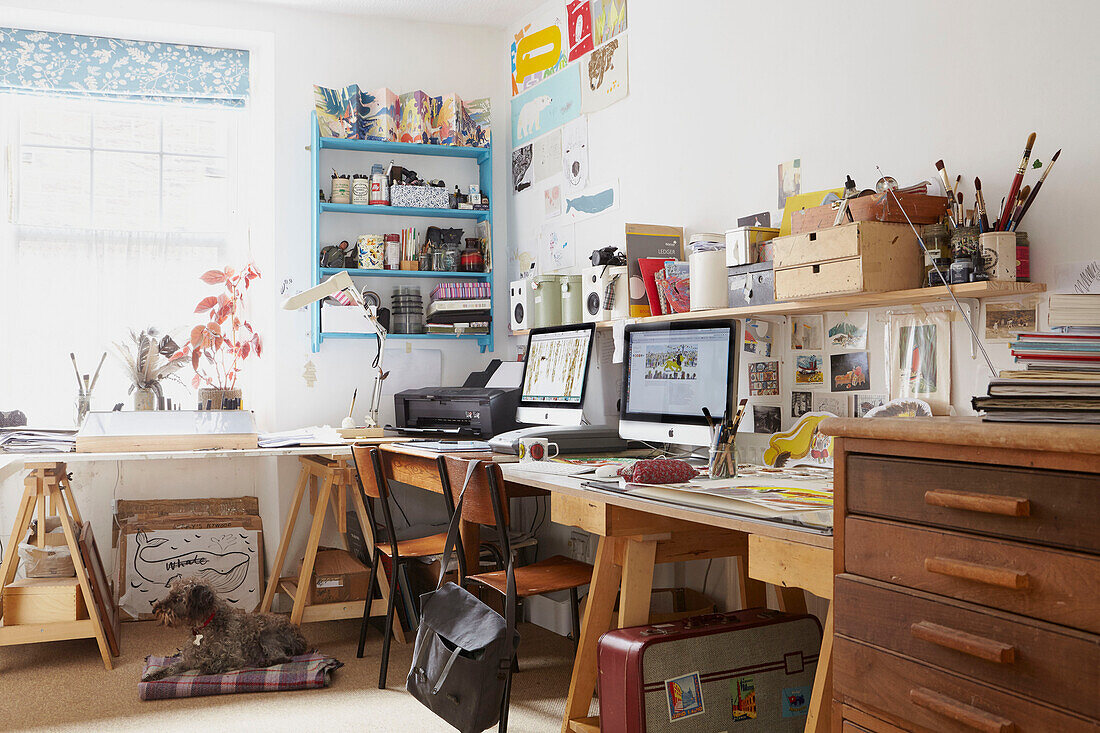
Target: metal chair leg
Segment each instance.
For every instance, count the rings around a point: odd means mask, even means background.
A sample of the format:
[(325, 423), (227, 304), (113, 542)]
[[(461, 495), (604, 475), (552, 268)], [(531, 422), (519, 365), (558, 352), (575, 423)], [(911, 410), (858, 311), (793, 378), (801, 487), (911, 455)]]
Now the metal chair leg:
[(393, 564), (394, 571), (391, 575), (390, 591), (387, 609), (386, 624), (384, 628), (384, 636), (378, 685), (379, 689), (385, 689), (389, 655), (396, 600), (400, 587), (397, 581), (397, 565)]
[(571, 634), (574, 646), (575, 654), (578, 648), (580, 631), (579, 606), (578, 593), (576, 586), (569, 589), (570, 606), (571, 614)]
[(370, 576), (366, 596), (357, 652), (357, 658), (363, 658), (368, 626), (370, 622), (371, 616), (370, 612), (374, 595), (374, 591), (377, 582), (378, 556), (378, 550), (374, 551), (370, 568)]
[[(498, 726), (498, 733), (507, 733), (508, 715), (510, 704), (510, 698), (512, 678), (513, 673), (511, 667), (506, 674), (505, 687), (503, 696), (500, 720)], [(513, 654), (513, 663), (515, 661), (517, 654)]]

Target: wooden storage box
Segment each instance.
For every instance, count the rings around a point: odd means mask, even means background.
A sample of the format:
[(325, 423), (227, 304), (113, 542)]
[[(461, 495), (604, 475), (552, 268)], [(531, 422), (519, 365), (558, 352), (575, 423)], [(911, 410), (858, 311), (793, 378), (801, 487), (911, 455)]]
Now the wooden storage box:
[(923, 258), (916, 235), (908, 225), (865, 221), (775, 239), (775, 296), (777, 301), (866, 292), (884, 292), (919, 288), (923, 278)]
[(17, 580), (5, 587), (3, 594), (3, 626), (68, 622), (88, 618), (87, 609), (77, 577), (67, 578), (34, 578)]
[[(859, 197), (851, 200), (849, 206), (854, 222), (873, 221), (895, 223), (906, 223), (906, 212), (913, 224), (920, 225), (940, 222), (947, 209), (949, 198), (916, 193), (902, 193), (897, 196), (904, 207), (904, 214), (893, 195), (878, 194)], [(800, 234), (832, 227), (840, 201), (793, 212), (791, 218), (791, 234)]]

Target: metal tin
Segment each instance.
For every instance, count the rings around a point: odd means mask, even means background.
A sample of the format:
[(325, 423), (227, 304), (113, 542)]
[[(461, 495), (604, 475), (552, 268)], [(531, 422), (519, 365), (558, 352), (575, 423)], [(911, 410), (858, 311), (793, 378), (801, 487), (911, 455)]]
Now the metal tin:
[(746, 226), (725, 231), (726, 255), (726, 264), (730, 267), (755, 263), (761, 261), (760, 246), (778, 236), (780, 230), (776, 228)]
[(562, 325), (562, 281), (565, 276), (559, 275), (539, 275), (529, 279), (530, 323), (531, 328)]
[(561, 282), (561, 323), (565, 325), (581, 323), (583, 319), (583, 290), (582, 277), (578, 275), (564, 275)]
[(773, 262), (760, 262), (727, 268), (728, 300), (729, 307), (741, 307), (771, 304), (775, 302), (774, 277)]

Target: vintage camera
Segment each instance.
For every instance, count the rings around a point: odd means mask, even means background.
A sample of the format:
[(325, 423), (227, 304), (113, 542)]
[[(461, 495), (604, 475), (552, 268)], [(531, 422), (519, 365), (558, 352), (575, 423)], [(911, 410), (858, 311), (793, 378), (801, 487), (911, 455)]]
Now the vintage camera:
[(593, 251), (591, 257), (592, 266), (621, 266), (627, 264), (626, 256), (615, 246), (608, 246)]

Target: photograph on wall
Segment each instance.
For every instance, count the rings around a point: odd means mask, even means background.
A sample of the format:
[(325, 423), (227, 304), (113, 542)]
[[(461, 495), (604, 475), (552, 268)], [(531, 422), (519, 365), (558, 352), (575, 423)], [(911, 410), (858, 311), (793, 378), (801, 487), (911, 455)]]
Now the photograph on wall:
[(512, 178), (514, 191), (518, 193), (530, 187), (532, 183), (531, 167), (532, 157), (532, 146), (528, 144), (513, 151), (512, 156)]
[(579, 64), (572, 64), (535, 86), (528, 89), (511, 100), (512, 143), (514, 147), (524, 145), (576, 118), (580, 113), (580, 103)]
[(627, 0), (590, 0), (593, 31), (593, 41), (597, 46), (625, 31), (627, 27)]
[(847, 395), (835, 394), (828, 392), (814, 392), (812, 397), (813, 407), (813, 412), (824, 412), (829, 413), (838, 417), (849, 417), (849, 398)]
[(549, 4), (529, 15), (514, 34), (511, 46), (511, 62), (512, 96), (516, 96), (566, 67), (568, 60), (568, 37), (564, 27), (565, 17), (561, 6)]
[(795, 360), (795, 383), (805, 385), (824, 385), (823, 362), (823, 356), (819, 353), (813, 354), (797, 354)]
[(555, 129), (550, 133), (533, 141), (531, 145), (532, 150), (531, 173), (533, 181), (537, 182), (559, 174), (561, 170), (561, 161), (562, 157), (561, 150), (562, 144), (561, 129)]
[(800, 157), (778, 164), (778, 208), (784, 208), (787, 198), (801, 193), (801, 176)]
[(950, 406), (950, 313), (941, 311), (921, 314), (890, 314), (886, 346), (889, 363), (887, 374), (891, 399), (914, 398), (927, 402), (935, 415), (948, 415)]
[(830, 358), (831, 392), (849, 392), (867, 389), (869, 385), (869, 354), (865, 351), (860, 352), (848, 352), (832, 354)]
[(753, 421), (755, 433), (773, 434), (780, 431), (782, 418), (781, 413), (781, 408), (778, 406), (753, 404)]
[(776, 396), (780, 395), (779, 384), (779, 361), (765, 361), (763, 362), (753, 362), (748, 365), (749, 383), (749, 396)]
[(821, 350), (823, 346), (823, 320), (821, 315), (791, 316), (791, 336), (790, 349), (795, 350)]
[(581, 113), (586, 114), (604, 109), (627, 96), (629, 91), (628, 35), (623, 34), (598, 47), (581, 60)]
[(1014, 340), (1017, 334), (1023, 332), (1033, 332), (1037, 330), (1036, 306), (1027, 306), (1021, 303), (985, 303), (985, 340), (990, 341), (1009, 341)]
[(858, 394), (853, 396), (853, 417), (860, 418), (865, 417), (867, 413), (879, 406), (884, 405), (888, 400), (887, 395), (881, 394)]
[(747, 318), (744, 322), (744, 343), (743, 348), (744, 352), (754, 354), (759, 357), (768, 357), (772, 356), (773, 336), (776, 326), (770, 322), (752, 318)]
[(562, 203), (560, 184), (555, 184), (547, 187), (544, 191), (544, 218), (549, 219), (560, 216)]
[(581, 116), (563, 126), (561, 131), (562, 145), (561, 169), (565, 180), (565, 189), (567, 193), (574, 193), (585, 187), (588, 181), (588, 134), (587, 117)]
[(858, 311), (856, 312), (831, 312), (826, 314), (826, 333), (829, 345), (832, 349), (847, 350), (863, 350), (867, 348), (868, 315), (866, 311)]
[(791, 417), (798, 418), (813, 410), (812, 399), (813, 393), (808, 391), (792, 391), (791, 396)]

